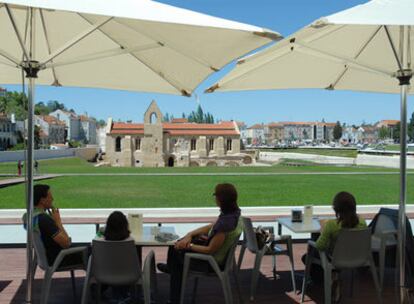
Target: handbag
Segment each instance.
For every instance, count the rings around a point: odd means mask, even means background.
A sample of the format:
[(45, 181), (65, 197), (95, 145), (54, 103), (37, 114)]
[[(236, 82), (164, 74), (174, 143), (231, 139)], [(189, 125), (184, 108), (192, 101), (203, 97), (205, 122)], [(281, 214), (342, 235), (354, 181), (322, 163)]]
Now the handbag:
[(270, 238), (270, 234), (260, 226), (256, 227), (258, 228), (254, 228), (254, 230), (256, 237), (257, 243), (259, 250), (261, 249), (266, 245)]

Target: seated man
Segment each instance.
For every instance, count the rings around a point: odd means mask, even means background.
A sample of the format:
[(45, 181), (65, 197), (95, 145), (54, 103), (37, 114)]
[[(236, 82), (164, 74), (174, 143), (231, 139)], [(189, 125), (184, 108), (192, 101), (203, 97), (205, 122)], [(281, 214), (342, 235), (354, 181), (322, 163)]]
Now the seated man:
[[(34, 198), (33, 229), (40, 232), (45, 249), (49, 265), (53, 265), (53, 264), (61, 250), (71, 247), (71, 239), (62, 225), (60, 214), (58, 209), (53, 207), (53, 198), (49, 185), (34, 185)], [(64, 266), (86, 264), (84, 260), (84, 253), (75, 253), (65, 257), (59, 266)], [(27, 220), (26, 222), (26, 213), (23, 217), (23, 221), (26, 227)]]

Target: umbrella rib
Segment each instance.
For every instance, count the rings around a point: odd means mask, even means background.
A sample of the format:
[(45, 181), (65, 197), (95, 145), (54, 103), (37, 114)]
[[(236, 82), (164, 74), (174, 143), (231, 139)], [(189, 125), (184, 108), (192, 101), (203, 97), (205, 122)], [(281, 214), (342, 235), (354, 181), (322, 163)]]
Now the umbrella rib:
[[(21, 64), (18, 62), (20, 62), (18, 58), (16, 58), (7, 52), (3, 50), (0, 50), (0, 56), (4, 57), (5, 58), (13, 63), (18, 66)], [(15, 65), (11, 65), (9, 66), (13, 66)]]
[[(44, 16), (43, 11), (42, 9), (39, 9), (40, 17), (46, 44), (48, 52), (48, 55), (51, 55), (51, 50), (48, 33), (47, 32), (46, 24)], [(59, 86), (60, 86), (59, 82), (57, 78), (56, 71), (54, 67), (52, 67), (52, 73), (54, 80), (54, 81), (52, 85)], [(51, 61), (52, 63), (54, 62), (52, 61)]]
[(30, 57), (29, 56), (25, 46), (23, 42), (22, 37), (16, 23), (13, 15), (12, 12), (7, 4), (5, 4), (5, 7), (10, 20), (14, 30), (19, 43), (22, 49), (23, 53), (26, 58), (26, 60), (29, 60)]
[(75, 37), (57, 50), (46, 59), (41, 65), (42, 66), (43, 66), (72, 47), (85, 38), (113, 19), (115, 17), (110, 17), (96, 24), (94, 24), (89, 28)]
[[(354, 60), (355, 59), (344, 57), (346, 56), (340, 56), (327, 52), (319, 50), (298, 42), (294, 43), (301, 47), (300, 48), (296, 48), (297, 51), (307, 53), (315, 53), (327, 59), (329, 59), (343, 63), (345, 63), (350, 66), (352, 66), (355, 68), (359, 68), (363, 70), (368, 70), (368, 71), (384, 75), (391, 77), (393, 76), (393, 74), (383, 70), (378, 69), (378, 68), (359, 63)], [(303, 49), (305, 50), (300, 50)]]
[[(378, 33), (382, 27), (383, 26), (378, 26), (373, 33), (367, 40), (362, 46), (355, 56), (354, 55), (354, 60), (357, 60), (358, 58), (363, 52), (369, 44), (375, 37)], [(349, 69), (347, 65), (338, 77), (333, 83), (328, 86), (328, 89), (334, 89), (343, 78)]]
[(143, 45), (130, 48), (119, 47), (112, 49), (104, 51), (98, 53), (90, 54), (72, 59), (64, 61), (50, 63), (45, 65), (45, 68), (52, 68), (85, 62), (111, 57), (118, 56), (126, 54), (133, 52), (141, 51), (156, 48), (161, 46), (157, 43), (150, 43), (152, 44)]
[(120, 20), (116, 19), (115, 22), (116, 22), (150, 39), (156, 41), (158, 41), (164, 45), (178, 53), (203, 66), (210, 69), (215, 72), (219, 71), (221, 69), (216, 67), (215, 67), (205, 61), (195, 57), (185, 52), (174, 47), (174, 44), (170, 41), (165, 39), (165, 38), (161, 39), (153, 34), (152, 35), (144, 34), (142, 31), (123, 23), (124, 22), (120, 22)]
[(397, 53), (394, 43), (390, 34), (387, 26), (384, 26), (385, 31), (388, 39), (390, 43), (391, 48), (393, 52), (394, 56), (396, 60), (400, 71), (403, 71), (403, 68), (400, 60)]
[[(180, 88), (185, 86), (178, 85), (173, 83), (172, 80), (167, 79), (166, 77), (159, 72), (155, 70), (150, 66), (133, 54), (130, 53), (128, 54), (152, 71), (157, 75), (164, 81), (165, 81), (184, 96), (188, 96), (192, 93), (188, 92), (188, 90), (184, 89)], [(97, 30), (99, 31), (114, 43), (118, 45), (122, 48), (123, 46), (117, 41), (100, 28)], [(91, 21), (90, 21), (85, 17), (82, 14), (78, 13), (78, 15), (91, 25)], [(121, 24), (124, 26), (126, 25)]]

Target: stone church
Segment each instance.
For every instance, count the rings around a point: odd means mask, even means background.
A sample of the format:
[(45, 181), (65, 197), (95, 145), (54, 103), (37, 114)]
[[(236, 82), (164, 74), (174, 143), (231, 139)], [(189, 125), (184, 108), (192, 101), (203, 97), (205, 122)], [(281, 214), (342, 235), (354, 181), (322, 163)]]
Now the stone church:
[(238, 166), (253, 163), (252, 157), (240, 152), (240, 132), (236, 123), (232, 121), (213, 124), (190, 123), (185, 119), (174, 119), (170, 122), (162, 122), (162, 114), (155, 101), (152, 101), (144, 116), (144, 123), (130, 123), (114, 122), (109, 118), (106, 140), (106, 159), (112, 166), (133, 167), (177, 167), (200, 166)]

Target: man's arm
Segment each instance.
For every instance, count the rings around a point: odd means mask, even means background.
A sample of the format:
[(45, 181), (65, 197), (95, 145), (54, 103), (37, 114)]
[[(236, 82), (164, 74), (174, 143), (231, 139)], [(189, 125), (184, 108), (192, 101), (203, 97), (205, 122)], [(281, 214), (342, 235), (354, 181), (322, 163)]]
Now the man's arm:
[(71, 244), (71, 239), (64, 228), (61, 219), (60, 214), (58, 209), (52, 209), (52, 218), (54, 219), (55, 223), (59, 230), (52, 238), (57, 243), (63, 248), (69, 248)]

